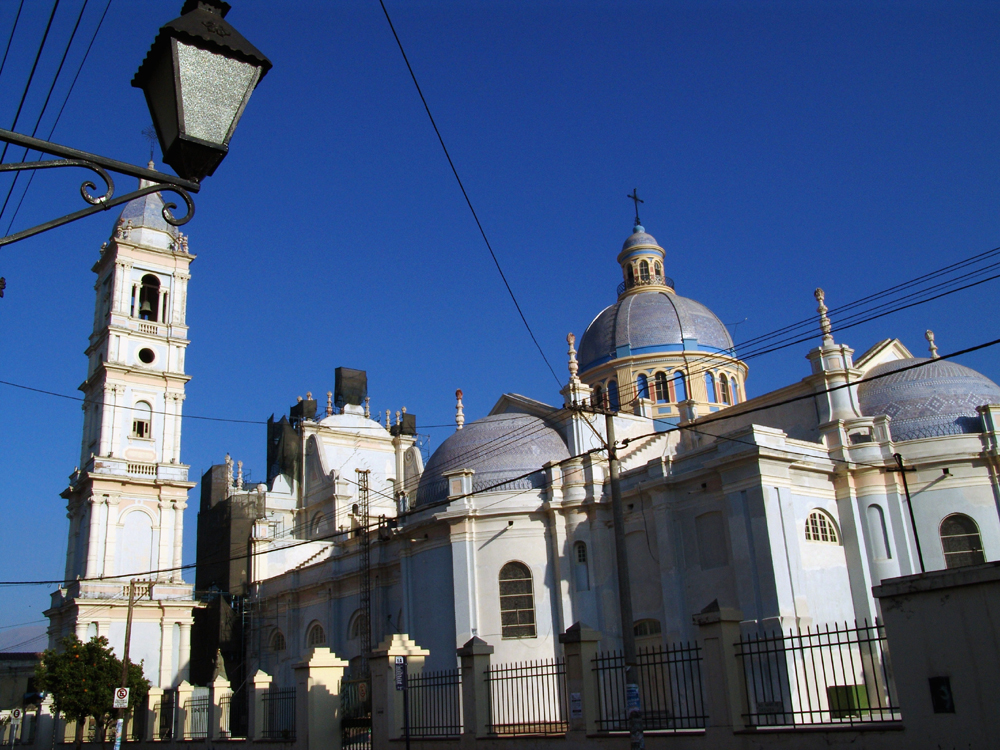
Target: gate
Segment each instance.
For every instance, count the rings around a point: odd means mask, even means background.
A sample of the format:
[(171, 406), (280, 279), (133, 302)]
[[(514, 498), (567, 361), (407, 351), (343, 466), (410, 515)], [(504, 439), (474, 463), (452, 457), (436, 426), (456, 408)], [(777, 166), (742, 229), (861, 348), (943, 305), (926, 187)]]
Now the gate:
[(366, 676), (361, 678), (347, 677), (341, 680), (340, 697), (341, 706), (342, 746), (345, 750), (371, 750), (372, 710), (370, 677)]

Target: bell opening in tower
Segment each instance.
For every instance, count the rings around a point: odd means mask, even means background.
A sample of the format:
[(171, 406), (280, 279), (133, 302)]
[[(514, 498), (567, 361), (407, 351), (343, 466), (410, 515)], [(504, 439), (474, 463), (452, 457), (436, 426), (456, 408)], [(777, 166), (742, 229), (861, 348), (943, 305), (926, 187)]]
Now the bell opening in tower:
[(139, 318), (151, 322), (157, 322), (159, 309), (160, 285), (159, 279), (151, 274), (148, 274), (142, 277), (140, 289), (139, 310)]

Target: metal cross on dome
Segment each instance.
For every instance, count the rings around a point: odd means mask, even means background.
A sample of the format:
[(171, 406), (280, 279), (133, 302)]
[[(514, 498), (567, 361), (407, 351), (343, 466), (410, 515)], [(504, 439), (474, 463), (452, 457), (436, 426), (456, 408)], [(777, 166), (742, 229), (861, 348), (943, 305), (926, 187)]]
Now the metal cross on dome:
[(633, 193), (626, 196), (634, 201), (636, 214), (635, 217), (635, 226), (640, 226), (641, 224), (638, 211), (638, 205), (645, 202), (637, 196), (637, 188), (634, 188)]

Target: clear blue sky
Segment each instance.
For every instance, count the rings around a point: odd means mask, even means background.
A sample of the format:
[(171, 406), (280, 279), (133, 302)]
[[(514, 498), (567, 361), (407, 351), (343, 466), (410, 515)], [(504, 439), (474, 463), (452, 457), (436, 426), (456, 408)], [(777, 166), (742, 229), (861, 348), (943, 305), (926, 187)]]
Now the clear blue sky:
[[(642, 222), (666, 250), (666, 269), (680, 292), (709, 305), (742, 341), (814, 313), (813, 288), (823, 286), (833, 307), (1000, 245), (997, 134), (1000, 130), (999, 6), (994, 2), (496, 2), (386, 0), (394, 22), (486, 231), (545, 353), (564, 380), (566, 332), (579, 334), (612, 301), (621, 275), (614, 259), (632, 224), (631, 188), (643, 196)], [(259, 420), (284, 412), (300, 395), (330, 391), (337, 365), (367, 369), (373, 409), (408, 407), (422, 425), (453, 424), (455, 388), (464, 389), (467, 419), (482, 417), (506, 390), (559, 404), (557, 386), (521, 324), (453, 179), (377, 1), (276, 3), (235, 0), (228, 19), (274, 61), (232, 140), (230, 155), (196, 198), (197, 216), (186, 228), (195, 260), (190, 287), (187, 414)], [(0, 250), (0, 272), (9, 284), (0, 306), (0, 379), (73, 395), (86, 374), (85, 349), (93, 318), (93, 264), (117, 217), (108, 213)], [(1, 386), (0, 580), (61, 577), (68, 523), (60, 493), (78, 460), (82, 417), (78, 403)], [(149, 158), (141, 132), (149, 121), (142, 94), (128, 85), (159, 26), (177, 15), (181, 1), (114, 2), (55, 132), (57, 142), (140, 164)], [(861, 353), (880, 338), (899, 337), (919, 355), (929, 326), (945, 353), (997, 337), (996, 281), (875, 321), (837, 336)], [(264, 477), (265, 427), (185, 421), (182, 454), (194, 480), (228, 452)], [(0, 125), (10, 128), (51, 4), (28, 1), (0, 79)], [(14, 223), (15, 230), (81, 207), (78, 174), (39, 174)], [(30, 133), (83, 0), (62, 0), (17, 130)], [(806, 376), (806, 344), (750, 361), (750, 397)], [(40, 619), (52, 587), (0, 588), (0, 628)], [(39, 134), (46, 136), (106, 0), (91, 0)], [(1000, 381), (999, 347), (961, 360)], [(198, 488), (186, 513), (185, 561), (193, 561)], [(0, 43), (5, 44), (18, 3), (1, 0)], [(432, 450), (450, 429), (430, 428)]]

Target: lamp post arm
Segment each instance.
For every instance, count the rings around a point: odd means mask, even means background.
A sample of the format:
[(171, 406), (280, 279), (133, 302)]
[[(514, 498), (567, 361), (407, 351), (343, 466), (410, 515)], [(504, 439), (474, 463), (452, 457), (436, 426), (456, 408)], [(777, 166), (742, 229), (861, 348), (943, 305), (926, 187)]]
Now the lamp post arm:
[[(179, 195), (186, 207), (186, 213), (177, 219), (170, 210), (178, 207), (176, 203), (166, 203), (163, 210), (163, 219), (173, 226), (180, 226), (188, 222), (193, 217), (195, 209), (190, 193), (197, 193), (200, 189), (199, 183), (86, 152), (0, 129), (0, 141), (63, 158), (44, 161), (0, 164), (0, 173), (67, 167), (79, 167), (89, 169), (99, 175), (106, 185), (105, 195), (93, 196), (88, 192), (97, 188), (92, 181), (84, 181), (80, 188), (81, 195), (89, 207), (16, 233), (0, 238), (1, 247), (37, 234), (154, 192), (169, 191)], [(135, 177), (151, 183), (132, 192), (114, 197), (115, 186), (109, 172)]]

